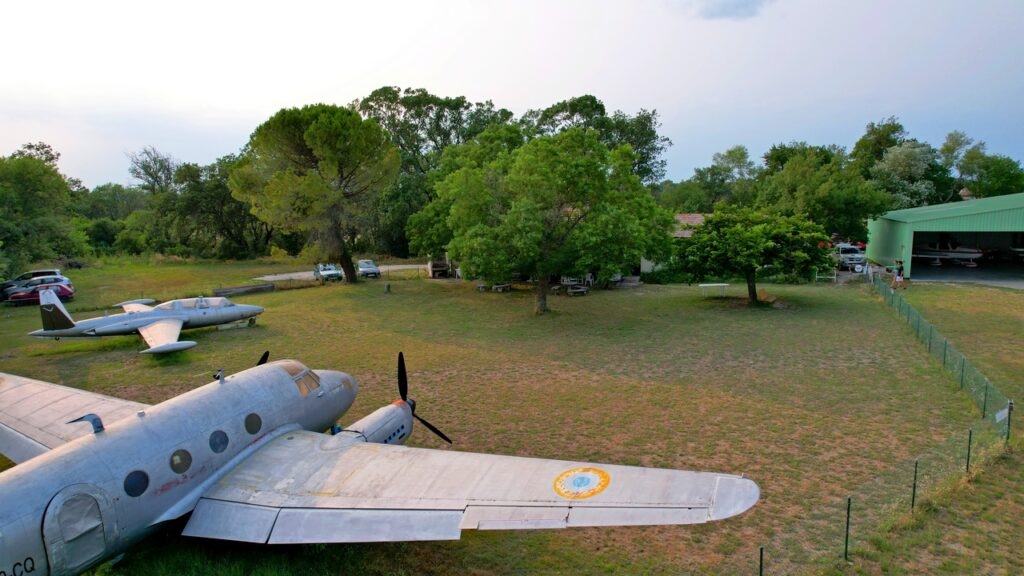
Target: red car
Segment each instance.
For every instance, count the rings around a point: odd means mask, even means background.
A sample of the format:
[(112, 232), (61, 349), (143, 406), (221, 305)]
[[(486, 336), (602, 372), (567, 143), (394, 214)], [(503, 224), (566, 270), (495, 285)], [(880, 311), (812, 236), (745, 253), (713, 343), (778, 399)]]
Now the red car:
[(19, 291), (9, 294), (9, 303), (15, 306), (25, 304), (34, 304), (38, 305), (40, 300), (40, 292), (47, 289), (51, 290), (63, 301), (74, 299), (75, 290), (73, 284), (68, 280), (64, 279), (64, 281), (38, 285), (24, 288), (24, 291)]

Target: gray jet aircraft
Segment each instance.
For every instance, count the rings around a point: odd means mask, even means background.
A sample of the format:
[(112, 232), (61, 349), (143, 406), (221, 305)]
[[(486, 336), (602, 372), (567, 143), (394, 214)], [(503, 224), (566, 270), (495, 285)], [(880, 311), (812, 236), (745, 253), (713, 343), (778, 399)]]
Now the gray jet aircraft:
[(727, 518), (744, 512), (757, 502), (760, 488), (752, 481), (736, 475), (552, 460), (405, 447), (416, 420), (444, 440), (451, 440), (417, 414), (417, 405), (409, 396), (403, 356), (399, 355), (398, 384), (400, 399), (341, 429), (334, 422), (351, 407), (359, 387), (350, 375), (332, 370), (312, 370), (292, 359), (266, 363), (266, 352), (255, 367), (212, 382), (154, 407), (0, 372), (0, 451), (19, 464), (0, 474), (0, 574), (74, 575), (122, 552), (163, 523), (191, 514), (183, 531), (186, 536), (269, 544), (458, 540), (463, 529), (502, 530), (595, 526), (691, 524)]
[(260, 306), (236, 304), (223, 297), (203, 297), (174, 300), (151, 307), (153, 300), (135, 300), (116, 304), (126, 312), (75, 322), (56, 295), (50, 289), (40, 292), (40, 307), (43, 329), (32, 332), (28, 335), (43, 338), (92, 337), (114, 335), (140, 334), (150, 347), (140, 353), (147, 354), (159, 354), (188, 349), (196, 345), (195, 341), (177, 341), (181, 330), (229, 323), (249, 319), (250, 324), (255, 323), (255, 317), (265, 310)]

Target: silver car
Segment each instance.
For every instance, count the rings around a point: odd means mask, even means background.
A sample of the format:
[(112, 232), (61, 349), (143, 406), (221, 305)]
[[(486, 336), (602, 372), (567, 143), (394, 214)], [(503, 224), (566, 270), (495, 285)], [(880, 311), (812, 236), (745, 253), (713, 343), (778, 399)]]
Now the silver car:
[(836, 245), (833, 255), (837, 262), (838, 267), (858, 271), (860, 271), (867, 261), (863, 250), (855, 245), (843, 243)]
[(381, 275), (380, 270), (372, 260), (366, 259), (358, 260), (358, 276), (366, 278), (372, 277), (375, 278), (380, 278)]

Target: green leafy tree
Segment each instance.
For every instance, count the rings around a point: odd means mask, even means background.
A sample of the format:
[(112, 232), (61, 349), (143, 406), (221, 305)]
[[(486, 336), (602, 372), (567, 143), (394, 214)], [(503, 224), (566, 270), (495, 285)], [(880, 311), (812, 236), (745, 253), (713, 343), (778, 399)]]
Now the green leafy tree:
[(892, 208), (907, 208), (948, 202), (955, 199), (953, 180), (948, 171), (940, 161), (939, 154), (930, 144), (909, 140), (888, 149), (881, 160), (876, 163), (871, 170), (872, 178), (870, 182), (876, 187), (889, 193), (892, 197)]
[(720, 204), (713, 213), (706, 218), (704, 224), (696, 228), (692, 236), (681, 241), (678, 259), (682, 268), (695, 279), (743, 277), (747, 285), (749, 302), (755, 305), (758, 301), (756, 282), (759, 271), (766, 270), (810, 278), (816, 270), (831, 263), (827, 247), (828, 240), (820, 226), (799, 216), (786, 216), (755, 211), (750, 208), (737, 207)]
[(106, 183), (95, 187), (83, 197), (78, 208), (79, 213), (93, 220), (104, 218), (116, 221), (123, 220), (135, 211), (146, 209), (148, 197), (144, 191), (136, 187), (128, 187), (115, 183)]
[(29, 155), (13, 155), (9, 157), (0, 157), (0, 242), (4, 243), (6, 254), (13, 268), (19, 268), (30, 262), (52, 258), (59, 255), (79, 256), (85, 248), (79, 237), (73, 238), (68, 209), (70, 202), (70, 193), (66, 180), (54, 167), (45, 161)]
[(765, 179), (760, 188), (757, 204), (761, 209), (786, 215), (804, 214), (829, 232), (855, 240), (867, 239), (866, 221), (883, 213), (888, 209), (892, 198), (885, 191), (879, 190), (862, 178), (859, 172), (839, 150), (835, 151), (829, 161), (822, 165), (819, 153), (812, 148), (795, 155), (786, 162), (782, 170)]
[(850, 154), (854, 165), (864, 179), (871, 178), (871, 170), (875, 163), (881, 160), (887, 150), (908, 140), (909, 136), (901, 123), (894, 116), (882, 120), (877, 123), (871, 122), (866, 126), (865, 133), (855, 144)]
[(657, 133), (661, 125), (656, 110), (641, 109), (634, 117), (618, 110), (609, 116), (602, 101), (590, 94), (559, 102), (542, 110), (530, 110), (519, 120), (529, 133), (537, 135), (553, 135), (570, 128), (595, 129), (601, 141), (611, 150), (621, 145), (629, 145), (633, 151), (632, 171), (646, 185), (653, 187), (664, 178), (666, 163), (662, 156), (667, 147), (672, 145), (671, 140)]
[(179, 190), (179, 197), (176, 206), (178, 219), (190, 223), (190, 251), (197, 256), (214, 256), (224, 258), (242, 258), (267, 254), (273, 233), (273, 227), (252, 214), (247, 203), (233, 197), (228, 184), (230, 170), (237, 164), (238, 158), (234, 155), (222, 157), (212, 164), (204, 166), (188, 163), (178, 166), (175, 172), (175, 184)]
[(378, 250), (405, 257), (409, 250), (406, 228), (409, 218), (434, 198), (432, 172), (436, 170), (444, 149), (469, 141), (491, 125), (508, 123), (512, 118), (512, 112), (504, 109), (496, 109), (491, 101), (471, 103), (464, 97), (443, 97), (434, 95), (423, 89), (401, 89), (397, 87), (381, 87), (355, 104), (359, 111), (366, 117), (374, 120), (391, 135), (392, 143), (399, 149), (401, 160), (399, 175), (393, 185), (381, 193), (374, 204), (371, 236)]
[(1024, 171), (1018, 161), (1003, 155), (985, 153), (984, 143), (966, 149), (959, 163), (960, 181), (972, 192), (975, 197), (982, 198), (1024, 192)]
[(317, 104), (298, 108), (282, 109), (256, 129), (250, 138), (247, 156), (230, 172), (229, 187), (234, 196), (249, 203), (254, 214), (268, 224), (288, 230), (307, 232), (329, 260), (340, 262), (348, 282), (355, 282), (357, 277), (352, 260), (353, 248), (360, 235), (369, 228), (368, 208), (375, 197), (394, 183), (401, 158), (386, 133), (374, 120), (364, 120), (352, 109), (329, 105)]
[(628, 145), (609, 152), (593, 129), (570, 128), (555, 135), (539, 137), (479, 167), (468, 166), (455, 171), (438, 185), (439, 202), (451, 202), (446, 219), (453, 236), (447, 247), (467, 275), (501, 282), (516, 273), (537, 279), (535, 313), (546, 313), (549, 277), (595, 271), (600, 282), (635, 265), (642, 256), (654, 257), (667, 255), (672, 215), (660, 209), (632, 171), (633, 157)]

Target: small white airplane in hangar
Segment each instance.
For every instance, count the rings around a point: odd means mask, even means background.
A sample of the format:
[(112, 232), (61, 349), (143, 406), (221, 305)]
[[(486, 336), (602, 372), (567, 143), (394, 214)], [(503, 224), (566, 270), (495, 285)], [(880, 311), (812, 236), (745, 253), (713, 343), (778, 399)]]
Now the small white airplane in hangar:
[(416, 403), (407, 397), (407, 380), (403, 356), (398, 359), (399, 399), (341, 430), (334, 422), (352, 405), (359, 387), (350, 375), (332, 370), (310, 370), (294, 359), (266, 363), (266, 352), (255, 367), (211, 382), (154, 407), (0, 372), (0, 452), (19, 464), (0, 474), (0, 572), (10, 575), (74, 575), (122, 552), (164, 523), (191, 514), (183, 533), (188, 536), (267, 544), (384, 542), (458, 539), (462, 530), (527, 529), (597, 526), (691, 524), (727, 518), (744, 512), (759, 500), (759, 488), (753, 481), (736, 475), (551, 460), (404, 447), (416, 420), (449, 443), (443, 433), (416, 414)]
[(40, 307), (43, 329), (30, 332), (30, 336), (59, 339), (64, 338), (140, 334), (150, 347), (140, 353), (147, 354), (159, 354), (183, 350), (197, 346), (195, 341), (178, 341), (181, 329), (204, 327), (230, 323), (249, 319), (250, 324), (255, 323), (255, 317), (265, 310), (260, 306), (236, 304), (223, 297), (202, 297), (173, 300), (151, 307), (155, 301), (150, 299), (129, 301), (114, 305), (123, 309), (124, 313), (109, 315), (75, 322), (57, 296), (51, 290), (40, 291)]

